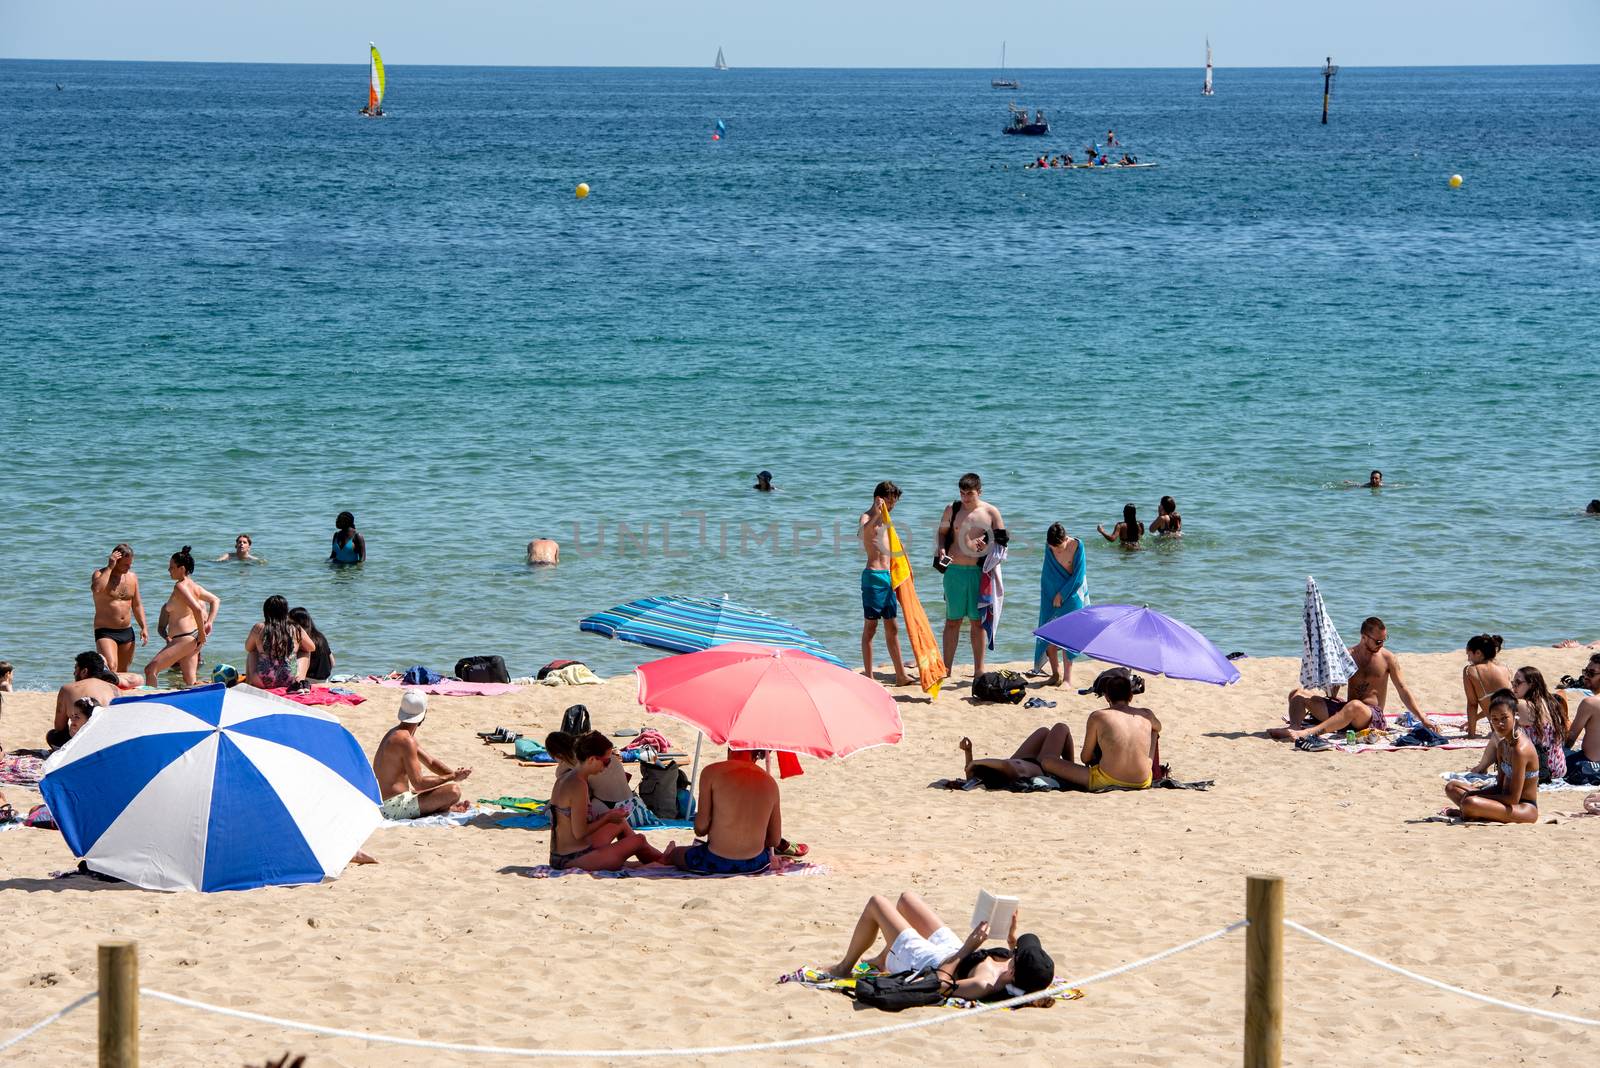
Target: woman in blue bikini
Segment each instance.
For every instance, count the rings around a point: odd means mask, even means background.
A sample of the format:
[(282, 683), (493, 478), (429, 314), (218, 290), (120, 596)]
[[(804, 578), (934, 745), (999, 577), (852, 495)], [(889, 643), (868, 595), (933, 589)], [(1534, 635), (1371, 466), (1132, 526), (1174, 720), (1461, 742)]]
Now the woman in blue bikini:
[(1506, 823), (1535, 823), (1538, 818), (1539, 757), (1531, 739), (1520, 727), (1517, 720), (1517, 697), (1509, 690), (1498, 690), (1490, 698), (1489, 718), (1493, 736), (1489, 744), (1489, 757), (1497, 769), (1497, 781), (1493, 787), (1475, 790), (1465, 782), (1451, 781), (1446, 784), (1446, 794), (1457, 807), (1446, 811), (1446, 815), (1469, 820)]

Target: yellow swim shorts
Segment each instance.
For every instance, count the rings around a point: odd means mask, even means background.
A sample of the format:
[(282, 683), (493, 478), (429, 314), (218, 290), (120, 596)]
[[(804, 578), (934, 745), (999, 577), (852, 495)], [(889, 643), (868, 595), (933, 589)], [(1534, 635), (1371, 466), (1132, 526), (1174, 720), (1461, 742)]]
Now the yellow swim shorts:
[(1089, 791), (1098, 791), (1118, 789), (1125, 790), (1141, 790), (1150, 788), (1152, 784), (1152, 778), (1148, 773), (1142, 782), (1135, 783), (1121, 781), (1104, 772), (1099, 765), (1091, 765), (1089, 769)]

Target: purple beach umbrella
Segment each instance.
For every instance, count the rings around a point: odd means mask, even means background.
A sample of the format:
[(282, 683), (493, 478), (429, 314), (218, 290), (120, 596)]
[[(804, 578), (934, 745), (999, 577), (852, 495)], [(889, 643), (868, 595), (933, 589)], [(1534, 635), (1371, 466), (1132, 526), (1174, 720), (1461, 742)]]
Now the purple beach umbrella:
[(1240, 672), (1208, 639), (1187, 625), (1147, 607), (1113, 604), (1089, 606), (1063, 615), (1034, 630), (1035, 636), (1051, 644), (1097, 660), (1179, 679), (1226, 685), (1240, 680)]

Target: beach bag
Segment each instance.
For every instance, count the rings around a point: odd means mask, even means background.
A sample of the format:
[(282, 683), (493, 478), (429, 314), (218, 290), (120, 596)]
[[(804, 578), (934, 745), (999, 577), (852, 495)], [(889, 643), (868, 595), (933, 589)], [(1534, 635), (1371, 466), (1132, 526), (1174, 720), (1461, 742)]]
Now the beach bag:
[(525, 761), (541, 763), (554, 763), (554, 759), (536, 739), (525, 737), (517, 737), (513, 744), (513, 751), (516, 759)]
[(548, 663), (539, 669), (536, 675), (537, 679), (542, 681), (551, 673), (575, 664), (583, 664), (579, 661), (566, 659), (556, 659)]
[(676, 761), (664, 763), (642, 763), (638, 765), (641, 777), (638, 789), (638, 796), (656, 816), (665, 820), (676, 820), (686, 818), (686, 814), (680, 806), (679, 790), (687, 791), (689, 783), (688, 777)]
[(417, 665), (406, 670), (402, 678), (402, 684), (407, 685), (423, 685), (430, 686), (435, 685), (443, 680), (443, 676), (421, 665)]
[(590, 731), (591, 727), (590, 715), (586, 707), (581, 704), (576, 704), (565, 710), (560, 730), (564, 733), (570, 735), (575, 738)]
[(465, 682), (482, 683), (510, 683), (510, 677), (503, 658), (497, 655), (462, 658), (456, 663), (454, 673), (457, 678)]
[(972, 684), (972, 694), (975, 699), (981, 701), (1018, 704), (1023, 701), (1026, 691), (1025, 679), (1019, 673), (1009, 670), (987, 671), (977, 677)]
[(929, 970), (865, 976), (856, 979), (853, 991), (849, 992), (859, 1004), (890, 1012), (897, 1012), (907, 1008), (939, 1005), (945, 1000), (946, 994), (943, 981), (936, 970)]

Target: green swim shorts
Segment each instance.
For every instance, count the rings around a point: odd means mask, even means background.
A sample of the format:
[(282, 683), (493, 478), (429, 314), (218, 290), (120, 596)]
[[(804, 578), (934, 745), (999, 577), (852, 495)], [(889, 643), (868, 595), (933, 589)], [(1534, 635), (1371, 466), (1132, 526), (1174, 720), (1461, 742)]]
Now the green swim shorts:
[(981, 570), (978, 565), (965, 565), (951, 563), (943, 574), (943, 589), (946, 606), (946, 619), (951, 620), (967, 619), (976, 621), (981, 619), (978, 603), (980, 586)]

